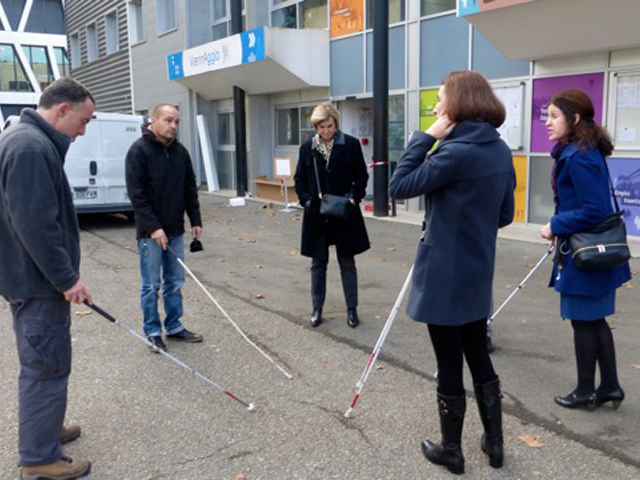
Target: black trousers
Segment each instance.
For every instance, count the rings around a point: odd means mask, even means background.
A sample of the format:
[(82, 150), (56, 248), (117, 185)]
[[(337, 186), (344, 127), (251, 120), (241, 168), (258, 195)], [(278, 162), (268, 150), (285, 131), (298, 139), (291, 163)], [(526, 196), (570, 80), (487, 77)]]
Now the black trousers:
[(474, 384), (485, 384), (497, 378), (486, 345), (487, 326), (486, 317), (468, 324), (457, 326), (428, 325), (429, 331), (437, 361), (438, 373), (438, 393), (447, 396), (459, 396), (464, 394), (463, 375), (463, 357), (466, 361), (470, 370)]
[[(322, 255), (312, 258), (311, 273), (311, 288), (312, 304), (314, 309), (323, 307), (326, 295), (326, 276), (329, 257), (328, 246), (323, 249)], [(346, 257), (338, 256), (338, 261), (340, 269), (343, 290), (347, 309), (357, 308), (358, 303), (357, 269), (354, 256), (350, 256)]]

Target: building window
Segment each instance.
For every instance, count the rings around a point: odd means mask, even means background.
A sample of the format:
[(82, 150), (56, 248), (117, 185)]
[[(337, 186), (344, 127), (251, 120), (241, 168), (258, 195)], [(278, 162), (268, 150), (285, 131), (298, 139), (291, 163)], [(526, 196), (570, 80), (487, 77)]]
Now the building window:
[(0, 91), (21, 92), (32, 92), (33, 88), (27, 78), (23, 67), (20, 62), (12, 45), (0, 44)]
[(94, 23), (87, 26), (86, 30), (87, 58), (88, 62), (91, 62), (98, 59), (99, 55), (98, 48), (98, 42), (96, 24)]
[(66, 52), (63, 48), (59, 47), (54, 47), (54, 53), (60, 76), (64, 77), (68, 76), (70, 72), (69, 63)]
[(328, 11), (327, 0), (273, 0), (272, 4), (271, 19), (271, 26), (285, 28), (317, 28), (319, 29), (328, 28)]
[[(212, 40), (214, 41), (229, 36), (232, 30), (231, 25), (231, 0), (212, 0)], [(242, 15), (243, 31), (246, 30), (246, 17), (245, 0), (242, 0)]]
[(70, 35), (69, 38), (71, 57), (72, 68), (79, 68), (82, 64), (79, 37), (77, 33), (76, 34)]
[[(405, 0), (389, 0), (389, 24), (401, 22), (405, 20)], [(367, 23), (367, 28), (369, 29), (373, 28), (374, 10), (374, 1), (370, 0), (367, 3), (366, 19)], [(438, 0), (436, 1), (447, 3), (446, 0)], [(453, 0), (454, 4), (455, 0)]]
[(219, 184), (221, 189), (233, 189), (235, 186), (235, 150), (234, 117), (233, 112), (224, 112), (217, 115), (218, 121), (217, 135), (218, 137), (217, 162), (216, 160)]
[(45, 46), (22, 46), (23, 50), (29, 64), (42, 90), (54, 81), (54, 77)]
[[(34, 0), (32, 4), (28, 20), (25, 26), (25, 32), (52, 34), (65, 34), (65, 22), (63, 5), (61, 0)], [(4, 4), (6, 0), (1, 1)], [(24, 1), (18, 3), (24, 4)]]
[(133, 45), (144, 41), (144, 24), (142, 6), (142, 0), (132, 0), (129, 4), (129, 27), (130, 43)]
[(300, 109), (300, 113), (301, 117), (300, 122), (301, 127), (300, 132), (300, 142), (303, 143), (307, 140), (313, 137), (316, 132), (316, 130), (311, 123), (310, 120), (311, 115), (315, 106), (302, 106)]
[(106, 51), (107, 55), (114, 53), (119, 50), (118, 20), (116, 11), (110, 13), (105, 16), (105, 29)]
[(21, 17), (25, 6), (26, 0), (4, 0), (1, 2), (7, 18), (9, 22), (9, 26), (12, 30), (17, 31)]
[(300, 145), (300, 133), (299, 108), (287, 108), (277, 110), (277, 143), (279, 146), (296, 145)]
[(388, 113), (388, 150), (389, 148), (388, 158), (391, 166), (392, 172), (403, 153), (405, 146), (405, 105), (404, 96), (395, 96), (389, 98)]
[(176, 28), (176, 20), (174, 0), (156, 0), (157, 24), (157, 33), (160, 35)]
[(421, 16), (433, 15), (439, 13), (456, 9), (456, 0), (421, 0)]

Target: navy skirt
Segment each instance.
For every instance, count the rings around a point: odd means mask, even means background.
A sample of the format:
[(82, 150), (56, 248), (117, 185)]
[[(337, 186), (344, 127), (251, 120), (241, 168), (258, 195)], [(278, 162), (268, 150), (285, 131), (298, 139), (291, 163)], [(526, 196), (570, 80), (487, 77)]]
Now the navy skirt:
[(560, 313), (562, 318), (566, 319), (582, 321), (592, 321), (607, 317), (615, 313), (615, 297), (616, 291), (614, 289), (604, 294), (602, 297), (588, 297), (561, 293), (560, 298)]

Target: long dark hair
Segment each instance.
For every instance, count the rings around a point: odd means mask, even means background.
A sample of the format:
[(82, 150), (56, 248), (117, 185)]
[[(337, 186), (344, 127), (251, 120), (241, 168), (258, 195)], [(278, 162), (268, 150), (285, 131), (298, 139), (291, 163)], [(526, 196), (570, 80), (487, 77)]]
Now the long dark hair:
[(456, 123), (465, 120), (475, 122), (487, 122), (497, 129), (503, 124), (506, 117), (505, 107), (495, 94), (487, 80), (478, 72), (470, 70), (452, 72), (446, 76), (442, 83), (445, 89), (446, 99), (445, 111), (449, 118)]
[[(566, 138), (567, 142), (573, 142), (581, 149), (586, 150), (597, 148), (603, 156), (607, 157), (611, 155), (614, 147), (611, 138), (604, 128), (596, 124), (594, 120), (595, 112), (593, 104), (591, 100), (582, 90), (576, 89), (568, 89), (557, 94), (552, 97), (549, 103), (561, 110), (565, 117), (569, 132)], [(576, 113), (581, 118), (576, 124), (574, 120)]]

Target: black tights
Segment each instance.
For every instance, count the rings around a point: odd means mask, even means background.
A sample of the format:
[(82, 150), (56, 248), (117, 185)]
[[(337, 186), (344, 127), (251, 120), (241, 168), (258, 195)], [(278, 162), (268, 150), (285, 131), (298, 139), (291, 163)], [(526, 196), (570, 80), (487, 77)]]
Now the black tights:
[(438, 393), (447, 396), (459, 396), (464, 394), (463, 375), (463, 355), (466, 360), (470, 370), (474, 384), (485, 384), (497, 379), (487, 348), (486, 342), (487, 328), (486, 319), (482, 319), (462, 326), (449, 326), (429, 325), (429, 331), (436, 357), (438, 370)]
[(614, 342), (610, 328), (605, 319), (603, 318), (596, 321), (571, 321), (574, 332), (574, 341), (576, 357), (578, 383), (575, 393), (579, 395), (589, 395), (595, 391), (595, 379), (596, 361), (600, 369), (601, 384), (598, 389), (605, 394), (620, 387), (618, 382)]

